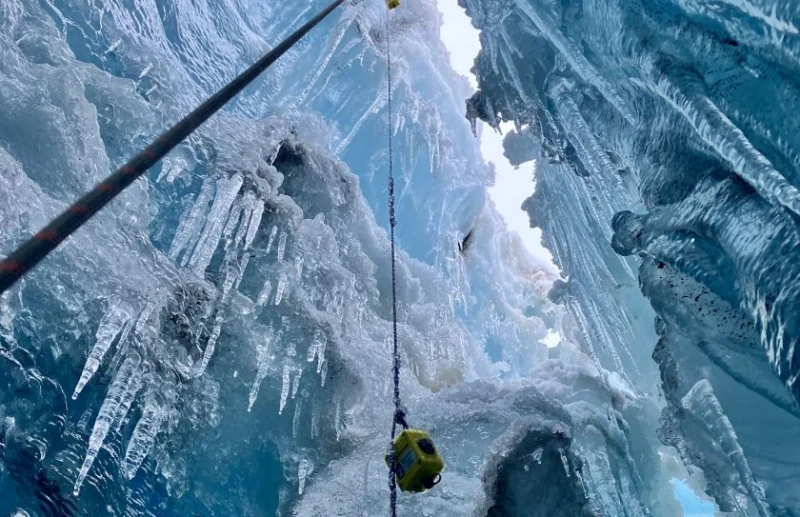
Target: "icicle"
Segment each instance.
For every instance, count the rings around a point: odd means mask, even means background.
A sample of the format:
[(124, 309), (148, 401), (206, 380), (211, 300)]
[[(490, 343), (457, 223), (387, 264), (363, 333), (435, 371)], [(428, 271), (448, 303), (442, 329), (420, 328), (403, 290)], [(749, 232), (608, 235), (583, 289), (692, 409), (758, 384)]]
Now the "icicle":
[(78, 496), (82, 484), (92, 465), (118, 412), (119, 407), (128, 390), (131, 383), (136, 381), (136, 377), (140, 374), (139, 367), (142, 361), (138, 354), (132, 353), (123, 363), (109, 389), (106, 397), (101, 406), (90, 437), (86, 456), (74, 485), (73, 494)]
[(211, 333), (210, 333), (199, 365), (194, 372), (194, 378), (200, 377), (205, 371), (215, 351), (216, 343), (221, 333), (222, 321), (221, 311), (218, 312), (213, 325)]
[(293, 438), (296, 438), (298, 433), (299, 427), (300, 418), (302, 409), (302, 399), (297, 401), (292, 422), (292, 434)]
[(277, 234), (277, 226), (273, 226), (270, 233), (267, 246), (265, 253), (265, 256), (269, 254), (274, 243), (275, 238)]
[(141, 79), (148, 75), (152, 70), (153, 68), (153, 64), (151, 63), (145, 66), (145, 67), (140, 74), (138, 78), (139, 79)]
[(299, 481), (298, 491), (299, 495), (302, 495), (305, 487), (306, 478), (308, 470), (308, 460), (304, 459), (300, 461), (298, 469), (298, 483)]
[(215, 318), (213, 327), (208, 339), (206, 345), (201, 362), (195, 373), (195, 377), (201, 376), (205, 371), (215, 350), (216, 343), (219, 338), (223, 321), (223, 310), (227, 304), (231, 290), (234, 284), (235, 278), (230, 269), (226, 274)]
[(268, 279), (264, 284), (260, 293), (257, 300), (257, 305), (262, 306), (266, 305), (268, 303), (269, 297), (271, 293), (271, 283)]
[(127, 448), (122, 465), (122, 473), (128, 480), (133, 479), (141, 464), (151, 449), (165, 416), (165, 410), (154, 400), (150, 400), (146, 403), (141, 417), (135, 427)]
[(581, 474), (579, 469), (576, 469), (575, 474), (583, 490), (584, 495), (588, 500), (589, 496), (589, 493), (583, 478)]
[[(242, 202), (237, 200), (232, 207), (228, 216), (227, 221), (222, 231), (221, 237), (224, 241), (224, 249), (227, 250), (234, 244), (233, 234), (238, 225), (240, 229), (239, 233), (241, 233), (244, 223), (240, 223), (242, 218), (243, 206)], [(246, 213), (244, 217), (248, 217)]]
[(258, 349), (258, 369), (257, 374), (250, 392), (249, 399), (248, 412), (250, 412), (257, 398), (260, 386), (267, 373), (270, 363), (271, 358), (269, 353), (270, 347), (270, 342), (268, 341)]
[(558, 451), (567, 477), (571, 477), (571, 473), (569, 465), (568, 460), (562, 448), (559, 448)]
[[(322, 384), (324, 388), (324, 379), (327, 375), (327, 363), (325, 360), (325, 355), (327, 342), (326, 340), (322, 340), (319, 345), (319, 348), (317, 352), (317, 357), (318, 361), (316, 370), (318, 374), (322, 374), (323, 380)], [(325, 366), (325, 371), (326, 372), (322, 373), (323, 365)]]
[(307, 362), (313, 362), (316, 358), (317, 353), (319, 346), (319, 345), (316, 341), (310, 346), (309, 347), (307, 353)]
[[(213, 186), (213, 182), (208, 178), (203, 184), (196, 200), (192, 207), (182, 216), (177, 230), (172, 242), (169, 253), (170, 259), (176, 262), (182, 252), (193, 249), (202, 230), (204, 222), (203, 217), (207, 210), (212, 198)], [(188, 251), (182, 260), (183, 265), (188, 259)]]
[(279, 279), (276, 290), (276, 294), (274, 302), (276, 306), (280, 305), (283, 297), (286, 285), (285, 275), (286, 274), (282, 273)]
[(254, 241), (261, 224), (265, 207), (263, 201), (257, 200), (251, 214), (245, 239), (244, 249), (249, 250)]
[(244, 274), (246, 270), (249, 263), (250, 257), (249, 253), (245, 253), (245, 254), (239, 267), (239, 269), (233, 288), (238, 290), (242, 280), (243, 280)]
[(245, 239), (255, 203), (255, 199), (252, 193), (248, 192), (244, 196), (242, 200), (242, 210), (241, 221), (235, 236), (232, 242), (234, 248), (239, 249), (240, 245)]
[(290, 384), (291, 368), (289, 364), (285, 364), (283, 370), (282, 385), (280, 398), (279, 415), (281, 415), (285, 407), (288, 397)]
[(319, 427), (320, 415), (319, 411), (315, 406), (312, 411), (311, 424), (311, 435), (312, 439), (317, 437), (319, 434)]
[(189, 168), (189, 165), (185, 158), (181, 157), (175, 157), (167, 156), (162, 161), (162, 169), (156, 181), (158, 183), (162, 182), (165, 178), (168, 183), (173, 183), (181, 173)]
[(304, 264), (304, 259), (302, 256), (298, 256), (295, 260), (295, 267), (298, 280), (302, 277), (303, 268)]
[(277, 261), (282, 263), (285, 253), (287, 236), (286, 232), (281, 232), (279, 240), (277, 256)]
[(118, 341), (118, 345), (108, 369), (108, 371), (113, 371), (117, 369), (122, 361), (127, 357), (128, 348), (130, 347), (130, 341), (127, 339), (131, 332), (139, 336), (146, 336), (145, 331), (150, 317), (155, 307), (155, 303), (148, 303), (140, 313), (134, 324), (125, 327)]
[(295, 399), (297, 394), (300, 383), (300, 381), (302, 374), (303, 369), (299, 368), (298, 369), (293, 381), (291, 397), (293, 399)]
[(241, 174), (237, 174), (233, 177), (220, 179), (217, 183), (217, 192), (206, 219), (206, 224), (188, 263), (188, 267), (201, 277), (208, 266), (221, 238), (224, 225), (243, 183), (243, 178)]
[(136, 396), (142, 385), (142, 377), (137, 375), (129, 385), (121, 401), (114, 418), (115, 423), (113, 428), (113, 432), (116, 433), (120, 430)]
[(152, 313), (155, 308), (155, 304), (151, 304), (153, 303), (147, 305), (140, 315), (135, 324), (135, 329), (136, 333), (141, 334), (144, 330)]
[(117, 50), (121, 44), (122, 42), (122, 38), (118, 39), (109, 46), (105, 53), (105, 54), (109, 54)]
[(337, 443), (340, 439), (341, 404), (341, 398), (336, 403), (335, 410), (334, 425), (336, 436)]
[(127, 311), (114, 304), (104, 316), (101, 321), (95, 336), (96, 340), (94, 345), (86, 361), (83, 371), (72, 395), (72, 399), (75, 400), (89, 381), (96, 373), (103, 359), (116, 337), (121, 335), (130, 324), (130, 315)]
[(328, 366), (328, 361), (322, 360), (321, 365), (322, 366), (317, 368), (321, 376), (321, 387), (323, 387), (324, 388), (327, 376)]

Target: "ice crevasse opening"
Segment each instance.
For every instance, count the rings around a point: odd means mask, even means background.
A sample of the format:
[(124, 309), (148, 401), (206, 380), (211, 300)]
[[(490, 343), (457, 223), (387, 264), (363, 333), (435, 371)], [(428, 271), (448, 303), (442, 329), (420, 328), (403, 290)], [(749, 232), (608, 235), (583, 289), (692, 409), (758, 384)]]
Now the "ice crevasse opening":
[[(792, 3), (742, 3), (460, 0), (482, 41), (474, 67), (478, 90), (453, 71), (440, 37), (441, 15), (431, 1), (406, 0), (389, 15), (393, 117), (387, 113), (386, 4), (368, 0), (343, 5), (260, 78), (0, 299), (0, 516), (386, 515), (390, 507), (384, 458), (392, 412), (391, 293), (386, 181), (388, 132), (393, 133), (397, 204), (397, 295), (402, 397), (412, 426), (429, 429), (447, 464), (442, 484), (423, 494), (399, 494), (399, 515), (682, 516), (672, 480), (682, 478), (721, 515), (800, 515), (795, 340), (796, 161), (792, 117), (780, 116), (795, 104), (797, 12)], [(0, 13), (0, 250), (11, 250), (157, 135), (326, 5), (324, 1), (3, 1)], [(503, 140), (510, 163), (536, 169), (536, 191), (523, 205), (562, 274), (535, 260), (486, 195), (496, 173), (483, 160), (475, 134), (508, 122), (516, 126)], [(557, 348), (545, 344), (553, 332), (562, 336)]]

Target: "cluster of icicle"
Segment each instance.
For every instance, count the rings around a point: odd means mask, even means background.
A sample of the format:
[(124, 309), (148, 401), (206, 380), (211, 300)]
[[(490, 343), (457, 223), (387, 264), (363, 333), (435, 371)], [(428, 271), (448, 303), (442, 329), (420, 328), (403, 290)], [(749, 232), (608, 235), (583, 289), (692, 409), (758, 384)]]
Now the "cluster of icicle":
[[(117, 349), (108, 370), (115, 373), (92, 430), (86, 455), (74, 486), (77, 495), (100, 449), (111, 431), (120, 431), (137, 394), (143, 392), (141, 416), (135, 425), (120, 466), (123, 476), (133, 479), (147, 455), (171, 410), (174, 397), (165, 396), (153, 387), (143, 390), (149, 357), (164, 355), (146, 352), (159, 346), (157, 314), (167, 304), (165, 299), (149, 302), (141, 312), (121, 301), (112, 303), (97, 328), (95, 343), (89, 354), (72, 396), (75, 400), (100, 369), (105, 357), (115, 344)], [(241, 173), (227, 177), (205, 180), (193, 205), (183, 214), (168, 255), (180, 267), (199, 278), (203, 277), (219, 247), (224, 250), (222, 279), (217, 289), (216, 312), (202, 323), (207, 337), (201, 358), (193, 364), (170, 364), (186, 380), (202, 376), (215, 352), (225, 318), (224, 310), (243, 280), (251, 255), (251, 248), (261, 225), (265, 209), (264, 201), (254, 192), (245, 188), (245, 179)], [(254, 303), (257, 308), (282, 305), (292, 283), (302, 277), (305, 260), (299, 255), (291, 267), (281, 270), (276, 279), (266, 279)], [(249, 398), (248, 411), (252, 411), (262, 382), (269, 372), (274, 356), (270, 346), (282, 338), (282, 330), (264, 340), (257, 350), (257, 372)], [(297, 398), (303, 368), (288, 360), (283, 366), (279, 413), (283, 413), (288, 400)], [(325, 356), (328, 340), (319, 330), (307, 352), (308, 363), (315, 363), (323, 387), (328, 365)], [(274, 224), (269, 230), (266, 247), (258, 251), (269, 256), (274, 252), (278, 263), (284, 262), (289, 234)], [(294, 434), (297, 434), (302, 401), (298, 398), (293, 421)], [(300, 468), (299, 474), (301, 491), (307, 469)], [(338, 308), (343, 300), (333, 299), (332, 304)], [(199, 331), (194, 343), (199, 344)], [(312, 428), (319, 423), (312, 420)]]

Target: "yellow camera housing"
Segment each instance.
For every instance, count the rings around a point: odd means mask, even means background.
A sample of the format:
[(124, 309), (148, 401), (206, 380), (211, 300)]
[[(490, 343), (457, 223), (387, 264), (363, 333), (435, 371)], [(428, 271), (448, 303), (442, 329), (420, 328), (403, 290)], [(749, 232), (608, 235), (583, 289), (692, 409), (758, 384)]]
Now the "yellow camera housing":
[[(415, 429), (405, 429), (394, 439), (393, 448), (396, 460), (396, 474), (397, 484), (402, 491), (413, 492), (423, 492), (438, 484), (441, 479), (441, 473), (445, 466), (443, 459), (438, 453), (428, 433), (424, 431)], [(391, 469), (391, 459), (387, 453), (385, 460)]]

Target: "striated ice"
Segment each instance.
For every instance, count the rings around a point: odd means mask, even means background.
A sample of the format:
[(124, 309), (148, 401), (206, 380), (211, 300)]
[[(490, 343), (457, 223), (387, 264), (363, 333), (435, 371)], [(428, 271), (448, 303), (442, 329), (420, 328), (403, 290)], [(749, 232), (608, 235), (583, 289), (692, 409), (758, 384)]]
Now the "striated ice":
[(746, 457), (741, 447), (735, 430), (720, 405), (708, 380), (704, 379), (697, 382), (682, 400), (683, 407), (690, 412), (706, 427), (706, 431), (721, 449), (725, 456), (734, 466), (738, 473), (740, 481), (753, 502), (758, 515), (762, 517), (768, 517), (772, 514), (765, 500), (762, 489), (754, 478)]
[[(712, 499), (721, 515), (795, 514), (799, 511), (800, 459), (794, 452), (799, 439), (789, 431), (800, 425), (797, 342), (800, 331), (797, 315), (799, 269), (796, 261), (799, 163), (797, 123), (782, 116), (798, 103), (798, 87), (793, 80), (800, 64), (796, 5), (791, 2), (699, 2), (680, 0), (657, 5), (649, 2), (535, 2), (531, 0), (459, 0), (480, 32), (482, 50), (474, 66), (480, 90), (467, 103), (468, 116), (500, 129), (503, 122), (515, 124), (503, 145), (511, 163), (536, 172), (536, 191), (523, 205), (565, 276), (548, 295), (569, 310), (560, 331), (581, 346), (597, 369), (614, 372), (607, 377), (623, 399), (661, 392), (660, 409), (640, 416), (635, 425), (649, 427), (682, 470), (693, 489)], [(598, 487), (589, 476), (584, 482), (588, 498), (600, 493), (609, 514), (636, 515), (640, 510), (625, 507), (638, 482), (607, 479)], [(608, 462), (599, 456), (592, 463), (603, 473)], [(637, 451), (652, 450), (657, 444), (630, 444)], [(664, 473), (642, 474), (645, 484)]]

